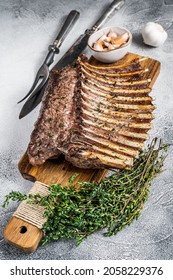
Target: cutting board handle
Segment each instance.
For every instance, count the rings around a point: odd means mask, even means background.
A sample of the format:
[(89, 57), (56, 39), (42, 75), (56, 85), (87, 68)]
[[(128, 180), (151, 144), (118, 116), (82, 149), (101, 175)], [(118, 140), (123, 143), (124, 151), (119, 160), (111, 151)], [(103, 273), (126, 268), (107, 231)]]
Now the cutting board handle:
[(43, 234), (42, 230), (33, 225), (18, 218), (14, 216), (13, 216), (6, 226), (3, 233), (5, 239), (9, 244), (18, 248), (26, 253), (30, 253), (34, 252), (37, 248), (42, 238)]
[[(40, 228), (33, 224), (32, 225), (32, 220), (35, 220), (37, 225), (37, 220), (39, 217), (42, 218), (42, 213), (39, 213), (39, 212), (37, 208), (41, 206), (30, 205), (25, 202), (27, 201), (23, 201), (19, 206), (11, 219), (7, 224), (4, 229), (4, 230), (3, 234), (6, 241), (13, 246), (14, 246), (18, 248), (27, 253), (31, 253), (35, 251), (37, 248), (43, 236), (43, 232)], [(44, 189), (48, 188), (46, 186), (41, 183), (37, 181), (36, 181), (31, 189), (29, 193), (33, 193), (39, 189), (39, 188), (43, 188), (43, 190), (40, 194), (44, 194)], [(30, 209), (27, 207), (31, 207), (32, 212), (32, 216), (28, 215), (27, 214), (28, 208), (30, 212)], [(29, 222), (31, 219), (31, 223)]]

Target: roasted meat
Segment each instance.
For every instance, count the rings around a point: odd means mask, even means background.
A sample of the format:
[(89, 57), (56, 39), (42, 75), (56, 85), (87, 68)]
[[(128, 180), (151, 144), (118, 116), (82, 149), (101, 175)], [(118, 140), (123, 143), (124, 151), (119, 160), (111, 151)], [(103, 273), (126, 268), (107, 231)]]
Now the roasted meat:
[(151, 79), (147, 76), (148, 69), (143, 66), (144, 62), (148, 58), (128, 59), (128, 54), (125, 60), (122, 59), (120, 63), (108, 64), (99, 63), (93, 58), (89, 61), (86, 56), (81, 56), (78, 60), (76, 67), (66, 67), (60, 73), (52, 72), (43, 100), (40, 114), (31, 137), (27, 152), (31, 165), (38, 165), (43, 163), (48, 159), (57, 157), (61, 154), (64, 154), (66, 159), (74, 165), (81, 168), (129, 168), (133, 163), (134, 157), (138, 157), (139, 151), (144, 147), (144, 142), (148, 137), (147, 131), (151, 128), (152, 112), (155, 108), (149, 95), (151, 88)]
[(58, 72), (54, 71), (51, 73), (48, 84), (42, 102), (42, 106), (40, 112), (39, 117), (35, 125), (35, 128), (31, 136), (31, 140), (28, 146), (27, 152), (28, 152), (30, 163), (33, 165), (38, 165), (44, 163), (47, 159), (52, 158), (58, 157), (61, 153), (59, 147), (67, 147), (70, 140), (70, 135), (69, 130), (73, 127), (75, 119), (74, 100), (75, 102), (75, 90), (77, 83), (77, 72), (75, 68), (67, 67), (62, 70), (60, 76)]

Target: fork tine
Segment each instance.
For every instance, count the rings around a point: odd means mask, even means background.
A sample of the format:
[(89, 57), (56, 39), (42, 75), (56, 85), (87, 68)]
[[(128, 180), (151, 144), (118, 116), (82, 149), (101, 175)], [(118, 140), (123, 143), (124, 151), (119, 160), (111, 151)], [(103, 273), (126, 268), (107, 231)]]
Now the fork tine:
[(45, 84), (47, 82), (48, 78), (49, 77), (47, 77), (43, 79), (40, 84), (36, 87), (32, 93), (29, 98), (32, 97), (38, 93)]
[(17, 104), (21, 103), (23, 101), (31, 94), (35, 87), (41, 77), (44, 77), (45, 72), (43, 75), (43, 66), (41, 66), (37, 73), (37, 74), (32, 86), (26, 96), (24, 97), (19, 101), (18, 102)]
[(29, 113), (35, 109), (36, 106), (37, 108), (37, 105), (41, 102), (43, 94), (44, 94), (44, 91), (41, 90), (38, 94), (32, 97), (29, 97), (28, 102), (29, 100), (29, 107), (27, 103), (27, 106), (25, 102), (24, 107), (23, 105), (22, 109), (19, 115), (19, 119), (21, 119), (27, 115)]
[(35, 88), (31, 93), (27, 101), (26, 102), (34, 97), (34, 96), (38, 94), (39, 92), (43, 87), (46, 83), (48, 79), (48, 74), (46, 78), (45, 76), (44, 78), (38, 86), (36, 87)]
[(28, 99), (27, 101), (23, 106), (19, 115), (19, 119), (20, 119), (24, 117), (34, 109), (41, 101), (45, 91), (46, 85), (46, 84), (36, 93), (38, 94), (31, 94), (31, 95)]
[(31, 94), (35, 87), (40, 78), (41, 77), (36, 77), (34, 82), (32, 86), (26, 96), (24, 96), (21, 100), (17, 102), (17, 104), (21, 103), (23, 101)]
[(34, 92), (29, 93), (31, 94), (31, 98), (32, 97), (35, 95), (43, 88), (47, 81), (49, 77), (49, 71), (46, 69), (48, 69), (46, 66), (42, 68), (42, 74), (43, 78), (40, 84), (36, 87), (35, 88), (33, 91)]

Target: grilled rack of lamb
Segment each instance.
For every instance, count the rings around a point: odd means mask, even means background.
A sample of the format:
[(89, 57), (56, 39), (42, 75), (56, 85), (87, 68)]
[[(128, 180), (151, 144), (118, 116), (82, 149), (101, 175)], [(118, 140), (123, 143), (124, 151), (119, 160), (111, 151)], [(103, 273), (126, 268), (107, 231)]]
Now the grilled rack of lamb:
[(93, 58), (89, 59), (83, 55), (79, 57), (75, 67), (68, 66), (61, 70), (61, 72), (52, 71), (42, 103), (41, 110), (29, 143), (27, 151), (31, 165), (39, 165), (43, 163), (48, 159), (55, 158), (62, 154), (64, 154), (67, 161), (71, 162), (74, 166), (82, 168), (130, 168), (133, 164), (134, 158), (138, 156), (139, 152), (144, 147), (144, 142), (148, 137), (147, 131), (151, 128), (151, 123), (153, 116), (152, 112), (155, 108), (152, 102), (152, 98), (149, 94), (151, 90), (151, 82), (149, 69), (145, 68), (145, 61), (149, 58), (145, 57), (134, 58), (128, 54), (120, 62), (112, 64), (106, 64), (100, 63)]

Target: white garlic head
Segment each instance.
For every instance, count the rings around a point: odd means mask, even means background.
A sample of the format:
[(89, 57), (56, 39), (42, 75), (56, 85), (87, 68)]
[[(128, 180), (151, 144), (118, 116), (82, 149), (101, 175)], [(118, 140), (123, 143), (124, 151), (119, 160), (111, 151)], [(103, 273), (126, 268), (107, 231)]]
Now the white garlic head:
[(142, 32), (142, 36), (145, 44), (155, 47), (159, 47), (160, 46), (166, 41), (167, 37), (167, 33), (161, 25), (157, 23), (151, 22), (149, 22), (143, 27)]

